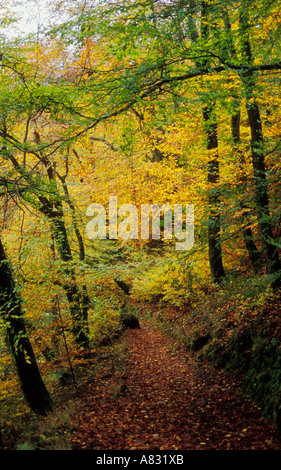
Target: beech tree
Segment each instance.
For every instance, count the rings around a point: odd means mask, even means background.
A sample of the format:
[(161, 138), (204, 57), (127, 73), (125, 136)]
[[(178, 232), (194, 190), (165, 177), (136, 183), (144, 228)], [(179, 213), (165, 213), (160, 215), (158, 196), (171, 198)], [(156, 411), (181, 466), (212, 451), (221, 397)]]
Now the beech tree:
[[(272, 235), (264, 158), (261, 117), (257, 102), (255, 89), (259, 74), (281, 69), (276, 46), (271, 49), (270, 61), (257, 50), (253, 53), (250, 42), (255, 30), (250, 24), (249, 15), (254, 15), (254, 3), (250, 0), (239, 0), (230, 6), (225, 0), (205, 2), (179, 0), (175, 1), (120, 2), (100, 3), (96, 6), (84, 4), (82, 16), (77, 9), (77, 17), (73, 16), (72, 22), (76, 24), (76, 39), (65, 24), (61, 30), (64, 37), (69, 36), (71, 42), (76, 40), (76, 44), (90, 38), (95, 44), (100, 46), (105, 66), (103, 71), (102, 63), (86, 64), (85, 69), (87, 76), (80, 86), (87, 85), (92, 95), (96, 116), (90, 125), (95, 126), (100, 120), (108, 119), (137, 106), (138, 103), (147, 104), (151, 101), (159, 102), (172, 95), (179, 94), (184, 102), (183, 91), (185, 84), (199, 78), (206, 81), (218, 80), (222, 85), (235, 77), (241, 81), (240, 93), (243, 98), (242, 86), (251, 129), (251, 146), (255, 192), (256, 213), (263, 252), (269, 273), (278, 278), (272, 284), (279, 287), (280, 265), (276, 246)], [(217, 185), (219, 174), (219, 158), (214, 156), (209, 165), (208, 174), (209, 182), (216, 185), (208, 204), (217, 210), (210, 210), (209, 237), (210, 267), (214, 281), (225, 277), (222, 262), (220, 236), (219, 193)], [(203, 120), (210, 123), (206, 126), (207, 148), (215, 152), (218, 146), (214, 104), (220, 94), (209, 88), (208, 101), (203, 112)], [(259, 258), (248, 224), (245, 236), (246, 246), (253, 260), (253, 252)], [(267, 15), (274, 6), (263, 1), (260, 15)], [(235, 57), (231, 52), (237, 48), (238, 52)], [(255, 15), (254, 24), (258, 21)]]
[[(207, 144), (206, 146), (207, 150), (213, 152), (207, 166), (207, 180), (212, 186), (209, 192), (209, 208), (208, 235), (209, 259), (211, 275), (213, 282), (220, 283), (225, 276), (223, 264), (220, 237), (221, 224), (220, 223), (220, 192), (218, 188), (219, 174), (218, 126), (216, 116), (216, 104), (213, 98), (208, 98), (208, 90), (204, 99), (202, 112), (205, 129)], [(201, 2), (201, 39), (207, 41), (210, 36), (210, 32), (208, 22), (208, 15), (210, 8), (206, 2)], [(199, 35), (195, 23), (194, 18), (190, 14), (189, 23), (189, 32), (192, 43), (196, 43), (199, 39)], [(196, 61), (196, 67), (204, 66), (204, 68), (208, 67), (209, 60), (204, 58), (202, 62)], [(184, 7), (184, 1), (180, 4)]]
[[(87, 320), (87, 311), (88, 297), (79, 288), (76, 281), (71, 248), (66, 227), (63, 203), (65, 199), (65, 182), (64, 191), (61, 195), (57, 182), (59, 173), (53, 155), (59, 149), (63, 139), (52, 139), (42, 143), (38, 127), (41, 120), (51, 113), (57, 114), (61, 112), (62, 92), (59, 87), (52, 87), (49, 79), (43, 87), (44, 76), (39, 78), (37, 68), (32, 62), (32, 54), (28, 65), (21, 59), (2, 55), (2, 61), (3, 77), (9, 81), (14, 75), (15, 81), (12, 92), (9, 86), (5, 88), (3, 82), (3, 99), (5, 103), (3, 110), (3, 117), (0, 127), (0, 135), (2, 146), (0, 157), (4, 165), (10, 164), (10, 171), (13, 175), (8, 188), (4, 181), (3, 187), (8, 191), (16, 191), (18, 196), (34, 209), (45, 216), (49, 224), (58, 254), (63, 264), (64, 275), (61, 280), (61, 285), (67, 298), (73, 321), (73, 332), (78, 344), (85, 348), (89, 347)], [(20, 180), (22, 187), (18, 188)], [(40, 164), (41, 171), (38, 170)], [(69, 195), (67, 201), (69, 204)]]
[(255, 198), (259, 228), (264, 253), (268, 272), (274, 276), (272, 284), (275, 289), (281, 287), (281, 275), (280, 271), (281, 267), (277, 247), (274, 240), (270, 215), (268, 192), (266, 171), (264, 149), (264, 144), (261, 115), (258, 103), (256, 97), (256, 78), (252, 69), (254, 60), (250, 40), (250, 31), (248, 5), (240, 7), (239, 17), (240, 39), (240, 44), (243, 64), (249, 69), (245, 72), (241, 72), (240, 76), (245, 89), (246, 101), (246, 107), (248, 115), (251, 132), (251, 149), (254, 178)]
[[(209, 300), (216, 303), (217, 285), (223, 294), (237, 275), (239, 285), (250, 278), (251, 291), (280, 287), (280, 176), (280, 76), (281, 70), (279, 29), (274, 27), (279, 5), (273, 0), (255, 0), (180, 0), (103, 0), (96, 2), (66, 0), (53, 3), (57, 14), (63, 9), (67, 21), (39, 34), (34, 38), (25, 36), (21, 42), (3, 41), (0, 58), (0, 196), (6, 197), (8, 223), (3, 223), (0, 246), (0, 309), (12, 353), (26, 398), (35, 413), (44, 414), (53, 408), (36, 363), (37, 357), (54, 379), (59, 368), (64, 368), (66, 355), (73, 373), (71, 359), (83, 362), (81, 349), (104, 340), (104, 330), (112, 330), (124, 309), (124, 294), (129, 292), (131, 301), (160, 301), (187, 311), (196, 303), (205, 315), (205, 293), (211, 293)], [(134, 203), (134, 209), (149, 203), (164, 204), (195, 203), (195, 246), (186, 253), (173, 251), (176, 235), (165, 241), (165, 230), (160, 231), (160, 242), (150, 239), (117, 240), (85, 241), (88, 203), (95, 202), (107, 209), (109, 197), (115, 194), (119, 203)], [(225, 318), (230, 336), (246, 313), (250, 303), (231, 302), (232, 309), (223, 316), (229, 305), (213, 314), (217, 328)], [(7, 359), (0, 371), (4, 375), (10, 366)], [(16, 224), (23, 214), (16, 209), (27, 209), (20, 226)], [(212, 329), (212, 318), (208, 318), (208, 328)], [(266, 292), (260, 304), (268, 299)], [(24, 321), (23, 310), (30, 323)]]
[(24, 320), (20, 297), (17, 290), (11, 266), (8, 260), (1, 239), (0, 242), (0, 275), (1, 279), (0, 288), (0, 313), (6, 329), (8, 342), (13, 356), (24, 395), (29, 405), (34, 412), (41, 415), (45, 415), (53, 409), (52, 401), (41, 376), (33, 350), (32, 346), (29, 340)]

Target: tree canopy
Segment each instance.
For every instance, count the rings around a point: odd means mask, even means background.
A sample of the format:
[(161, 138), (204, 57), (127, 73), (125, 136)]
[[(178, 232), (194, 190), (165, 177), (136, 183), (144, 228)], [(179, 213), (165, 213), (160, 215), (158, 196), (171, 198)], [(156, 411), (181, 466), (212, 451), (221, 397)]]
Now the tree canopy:
[[(15, 400), (8, 383), (17, 382), (32, 410), (44, 414), (53, 409), (51, 397), (56, 381), (70, 367), (73, 381), (82, 361), (121, 328), (120, 321), (127, 312), (128, 299), (135, 304), (152, 302), (180, 310), (195, 308), (211, 291), (218, 299), (221, 292), (230, 292), (233, 280), (259, 286), (258, 303), (265, 291), (277, 296), (281, 285), (280, 246), (280, 133), (281, 21), (279, 0), (199, 0), (118, 0), (45, 2), (43, 11), (39, 1), (28, 2), (33, 10), (33, 31), (21, 24), (11, 2), (1, 4), (0, 65), (0, 202), (1, 206), (0, 255), (0, 303), (2, 391), (8, 400)], [(140, 225), (132, 238), (132, 210), (138, 221), (143, 209), (153, 205), (154, 209), (170, 207), (174, 230), (178, 206), (183, 207), (181, 233), (188, 231), (188, 205), (194, 205), (194, 244), (186, 250), (177, 250), (175, 231), (168, 237), (166, 213), (159, 211), (160, 237), (142, 237)], [(87, 226), (100, 209), (105, 221), (101, 237), (88, 237)], [(126, 236), (111, 236), (110, 222), (114, 219)], [(30, 394), (29, 365), (36, 376), (34, 398)], [(19, 11), (27, 22), (31, 19), (23, 1)], [(110, 206), (113, 196), (117, 207)], [(95, 217), (91, 227), (98, 226)]]

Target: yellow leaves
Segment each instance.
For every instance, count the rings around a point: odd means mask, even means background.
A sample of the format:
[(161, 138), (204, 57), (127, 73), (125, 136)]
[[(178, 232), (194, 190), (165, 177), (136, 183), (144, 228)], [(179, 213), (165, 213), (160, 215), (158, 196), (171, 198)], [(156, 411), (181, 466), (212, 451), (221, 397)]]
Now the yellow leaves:
[(281, 19), (280, 8), (278, 4), (271, 8), (270, 14), (266, 17), (265, 17), (263, 21), (262, 26), (260, 33), (260, 38), (264, 40), (268, 39), (268, 35), (277, 34), (281, 23)]
[(101, 303), (97, 302), (96, 305), (95, 310), (89, 310), (89, 322), (90, 334), (91, 338), (95, 341), (100, 341), (104, 338), (110, 337), (113, 332), (118, 329), (120, 317), (120, 311), (114, 309), (110, 307), (108, 303)]
[(179, 306), (185, 304), (191, 300), (195, 302), (199, 292), (202, 287), (209, 282), (209, 272), (207, 264), (206, 255), (202, 253), (196, 253), (196, 263), (193, 262), (193, 258), (191, 256), (187, 265), (185, 260), (179, 261), (164, 260), (158, 265), (154, 264), (152, 268), (146, 270), (133, 281), (132, 297), (138, 301), (148, 301), (160, 299), (169, 304)]
[[(275, 297), (275, 293), (269, 288), (268, 288), (263, 292), (259, 293), (259, 294), (256, 300), (256, 305), (259, 307), (265, 307), (269, 305), (273, 302), (274, 302)], [(269, 315), (270, 317), (270, 314)]]

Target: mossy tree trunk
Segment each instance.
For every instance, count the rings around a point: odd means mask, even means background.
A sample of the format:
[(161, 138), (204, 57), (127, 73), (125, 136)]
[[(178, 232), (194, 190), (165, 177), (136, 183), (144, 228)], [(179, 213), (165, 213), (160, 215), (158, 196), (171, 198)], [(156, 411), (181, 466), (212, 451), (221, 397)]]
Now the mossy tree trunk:
[(72, 331), (78, 345), (86, 349), (89, 348), (87, 308), (86, 302), (88, 301), (88, 297), (86, 298), (84, 292), (80, 292), (75, 278), (75, 274), (72, 265), (73, 261), (71, 249), (68, 239), (67, 233), (60, 204), (57, 204), (56, 210), (53, 214), (53, 216), (49, 216), (51, 223), (52, 234), (58, 250), (60, 258), (64, 264), (64, 269), (63, 276), (66, 280), (62, 279), (61, 284), (67, 298), (72, 318)]
[[(40, 160), (45, 166), (49, 183), (49, 188), (48, 197), (44, 196), (44, 191), (38, 187), (38, 181), (34, 181), (33, 175), (25, 170), (25, 167), (21, 165), (14, 155), (10, 152), (2, 150), (2, 154), (6, 153), (6, 158), (10, 160), (16, 170), (25, 181), (30, 185), (29, 194), (34, 194), (38, 201), (33, 201), (35, 208), (45, 215), (50, 224), (53, 238), (55, 242), (59, 255), (64, 267), (64, 273), (66, 281), (62, 280), (61, 284), (68, 301), (73, 323), (73, 332), (77, 344), (85, 349), (89, 349), (87, 314), (87, 309), (85, 295), (79, 291), (75, 277), (73, 266), (73, 259), (66, 228), (62, 203), (62, 199), (58, 191), (55, 178), (56, 172), (54, 167), (47, 157), (41, 155)], [(43, 174), (41, 180), (45, 182)]]

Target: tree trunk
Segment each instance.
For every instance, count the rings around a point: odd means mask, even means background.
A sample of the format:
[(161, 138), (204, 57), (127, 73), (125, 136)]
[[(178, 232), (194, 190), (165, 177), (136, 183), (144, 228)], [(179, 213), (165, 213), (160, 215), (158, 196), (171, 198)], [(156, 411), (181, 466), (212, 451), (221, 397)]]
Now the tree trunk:
[[(82, 293), (80, 292), (75, 279), (75, 274), (71, 264), (73, 260), (64, 220), (63, 206), (60, 200), (58, 202), (56, 194), (55, 199), (43, 204), (42, 209), (50, 220), (54, 239), (61, 259), (65, 264), (64, 272), (68, 281), (62, 283), (63, 288), (67, 297), (73, 322), (73, 326), (72, 330), (77, 344), (86, 349), (89, 349), (88, 310), (88, 306), (89, 298), (88, 298), (86, 286), (83, 286)], [(75, 208), (71, 203), (70, 198), (66, 184), (65, 178), (61, 178), (67, 202), (71, 208), (75, 232), (78, 240), (79, 245), (80, 259), (85, 257), (83, 241), (76, 221), (75, 212)], [(46, 156), (42, 160), (45, 166), (49, 180), (55, 191), (57, 191), (56, 176), (56, 166), (50, 162)]]
[[(273, 233), (270, 218), (269, 204), (265, 163), (263, 135), (262, 125), (259, 107), (255, 97), (254, 90), (256, 85), (253, 71), (249, 71), (241, 74), (241, 78), (244, 85), (246, 100), (246, 106), (251, 132), (251, 148), (252, 162), (254, 177), (255, 202), (256, 206), (259, 230), (268, 273), (273, 275), (272, 285), (273, 289), (278, 289), (281, 285), (280, 261), (277, 248), (274, 242)], [(240, 16), (239, 26), (240, 30), (241, 51), (245, 60), (248, 65), (253, 63), (250, 41), (248, 31), (248, 14), (244, 9)]]
[[(238, 156), (239, 160), (239, 165), (241, 174), (240, 179), (241, 193), (243, 194), (246, 189), (247, 181), (244, 170), (245, 164), (245, 159), (239, 148), (241, 142), (240, 133), (240, 124), (241, 116), (239, 99), (234, 94), (233, 98), (236, 110), (231, 117), (231, 125), (232, 137), (234, 145), (234, 150)], [(261, 269), (263, 262), (262, 257), (254, 241), (251, 228), (247, 225), (243, 230), (243, 238), (254, 272), (256, 273)], [(223, 13), (224, 28), (227, 35), (227, 41), (228, 47), (220, 51), (221, 56), (226, 62), (230, 59), (238, 60), (232, 34), (230, 18), (227, 9)], [(240, 206), (244, 218), (244, 212), (247, 207), (245, 203), (241, 199)], [(242, 220), (243, 225), (245, 220)]]
[(261, 119), (259, 109), (257, 103), (247, 102), (247, 111), (249, 119), (251, 131), (251, 145), (252, 161), (254, 173), (255, 193), (255, 200), (257, 212), (259, 230), (266, 262), (267, 271), (270, 274), (276, 275), (272, 283), (273, 288), (279, 288), (281, 285), (280, 271), (281, 267), (277, 247), (274, 243), (273, 233), (270, 218), (266, 173), (263, 148), (263, 143)]
[(69, 265), (72, 261), (72, 255), (64, 222), (61, 216), (59, 215), (51, 219), (51, 225), (53, 236), (61, 259), (65, 264), (64, 271), (67, 281), (62, 280), (62, 286), (65, 292), (68, 301), (73, 323), (72, 331), (76, 341), (81, 347), (88, 349), (89, 347), (87, 309), (84, 304), (86, 300), (85, 297), (85, 292), (80, 293), (74, 276), (73, 268)]
[[(65, 195), (66, 201), (70, 208), (72, 216), (72, 221), (74, 228), (79, 248), (79, 260), (83, 263), (85, 260), (85, 250), (83, 238), (79, 229), (78, 223), (76, 215), (75, 207), (71, 200), (66, 181), (66, 177), (63, 177), (58, 175), (61, 181)], [(88, 324), (88, 308), (90, 301), (88, 293), (87, 287), (84, 283), (82, 286), (82, 298), (83, 318), (87, 326)], [(88, 325), (87, 328), (87, 336), (88, 334)]]
[[(55, 172), (53, 167), (46, 157), (42, 157), (41, 162), (45, 165), (49, 181), (51, 186), (50, 191), (53, 195), (48, 199), (45, 195), (36, 194), (40, 204), (39, 211), (46, 216), (51, 226), (53, 238), (57, 246), (61, 259), (65, 265), (66, 278), (72, 280), (62, 283), (62, 285), (67, 297), (73, 321), (73, 331), (77, 344), (87, 349), (89, 346), (89, 341), (87, 333), (88, 330), (87, 319), (85, 321), (85, 309), (81, 300), (81, 295), (76, 284), (74, 273), (71, 264), (73, 260), (63, 216), (64, 216), (62, 204), (56, 191)], [(8, 152), (7, 156), (13, 164), (15, 168), (24, 179), (29, 183), (32, 189), (34, 183), (32, 179), (32, 174), (29, 174), (19, 163), (12, 153)]]
[(11, 267), (7, 259), (1, 240), (0, 241), (0, 274), (1, 278), (0, 293), (0, 311), (6, 327), (7, 333), (7, 337), (16, 366), (22, 389), (25, 397), (29, 405), (34, 412), (41, 415), (45, 415), (53, 409), (51, 399), (40, 374), (32, 346), (29, 340), (24, 321), (20, 298), (17, 293), (12, 271)]
[[(219, 177), (219, 161), (218, 148), (217, 125), (215, 113), (215, 103), (210, 100), (203, 107), (203, 118), (207, 140), (207, 150), (212, 150), (212, 156), (207, 166), (207, 181), (212, 184), (212, 188), (209, 192), (209, 209), (208, 232), (208, 238), (209, 260), (211, 276), (213, 282), (219, 284), (225, 276), (225, 273), (223, 265), (220, 235), (221, 224), (220, 219), (220, 191), (218, 187)], [(201, 2), (201, 35), (203, 39), (208, 40), (209, 32), (207, 24), (208, 11), (209, 5), (204, 1)], [(191, 14), (188, 19), (188, 25), (191, 42), (196, 43), (199, 38), (199, 36), (194, 19)], [(196, 66), (208, 66), (207, 61), (205, 58), (203, 62), (196, 62)], [(193, 2), (189, 5), (193, 8)]]
[[(234, 151), (238, 154), (240, 171), (241, 171), (240, 182), (241, 192), (245, 193), (247, 181), (243, 169), (245, 166), (245, 160), (244, 156), (239, 149), (240, 139), (240, 111), (238, 111), (232, 115), (231, 120), (232, 137), (234, 144)], [(263, 264), (261, 255), (254, 241), (251, 228), (247, 225), (243, 230), (243, 237), (244, 241), (254, 272), (257, 273), (259, 272)], [(240, 209), (244, 212), (247, 208), (246, 204), (241, 199), (240, 204)], [(244, 213), (243, 218), (242, 223), (244, 223)]]
[(214, 118), (214, 105), (210, 104), (203, 107), (203, 117), (207, 139), (207, 150), (212, 150), (212, 158), (209, 160), (207, 168), (207, 181), (213, 186), (209, 191), (209, 210), (208, 233), (209, 259), (212, 281), (217, 284), (221, 282), (225, 275), (222, 259), (222, 255), (220, 237), (220, 230), (221, 226), (220, 219), (220, 192), (217, 186), (219, 179), (219, 166), (218, 149), (217, 126), (216, 120)]

